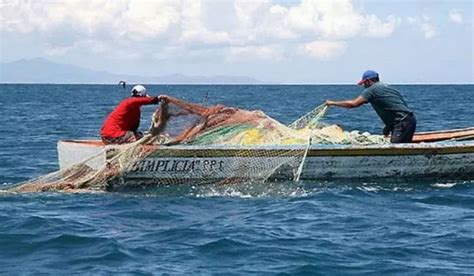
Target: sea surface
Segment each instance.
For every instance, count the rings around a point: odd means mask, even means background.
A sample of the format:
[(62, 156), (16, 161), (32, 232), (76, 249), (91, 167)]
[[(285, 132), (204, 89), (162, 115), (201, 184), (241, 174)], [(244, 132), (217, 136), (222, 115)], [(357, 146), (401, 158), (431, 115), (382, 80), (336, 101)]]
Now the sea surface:
[[(446, 179), (407, 182), (402, 180), (366, 181), (276, 183), (213, 187), (184, 186), (131, 193), (68, 194), (58, 193), (16, 194), (0, 193), (0, 274), (16, 275), (31, 274), (166, 274), (170, 275), (207, 274), (236, 275), (240, 274), (289, 275), (342, 274), (409, 274), (474, 275), (474, 175), (471, 180), (457, 181)], [(128, 93), (115, 85), (46, 85), (2, 84), (0, 88), (0, 188), (58, 170), (56, 144), (59, 139), (79, 139), (96, 138), (104, 118)], [(283, 123), (289, 123), (328, 99), (352, 98), (362, 93), (358, 86), (330, 85), (309, 86), (301, 85), (242, 85), (230, 86), (208, 85), (148, 85), (151, 94), (167, 94), (204, 104), (220, 103), (247, 109), (260, 109)], [(419, 131), (474, 127), (474, 85), (396, 85), (417, 114)], [(369, 105), (353, 110), (331, 108), (323, 121), (339, 124), (346, 129), (380, 133), (383, 125)], [(143, 107), (142, 130), (147, 129), (154, 106)]]

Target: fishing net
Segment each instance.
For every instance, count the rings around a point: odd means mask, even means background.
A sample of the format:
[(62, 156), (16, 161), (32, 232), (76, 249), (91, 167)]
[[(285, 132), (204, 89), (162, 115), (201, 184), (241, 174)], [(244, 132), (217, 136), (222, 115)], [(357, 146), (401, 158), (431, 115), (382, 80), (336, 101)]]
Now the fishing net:
[(327, 106), (321, 105), (288, 126), (284, 125), (268, 116), (261, 111), (251, 111), (220, 105), (208, 107), (183, 101), (172, 97), (163, 96), (159, 106), (153, 115), (150, 130), (141, 140), (125, 145), (102, 146), (94, 154), (61, 170), (17, 185), (9, 190), (20, 192), (53, 191), (102, 191), (161, 184), (171, 185), (189, 182), (193, 184), (226, 184), (244, 181), (259, 182), (271, 179), (282, 179), (299, 180), (310, 144), (361, 144), (384, 143), (383, 137), (363, 133), (343, 131), (339, 126), (319, 124), (321, 119), (327, 110)]

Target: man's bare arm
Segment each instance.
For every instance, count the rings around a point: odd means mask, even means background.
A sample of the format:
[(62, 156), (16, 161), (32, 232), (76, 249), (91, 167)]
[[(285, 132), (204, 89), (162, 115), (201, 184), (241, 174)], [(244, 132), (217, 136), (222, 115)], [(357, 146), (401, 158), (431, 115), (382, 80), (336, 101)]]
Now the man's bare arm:
[(359, 96), (356, 98), (351, 100), (339, 101), (326, 100), (326, 105), (331, 106), (336, 106), (346, 108), (355, 108), (360, 106), (368, 102), (364, 97), (360, 96)]

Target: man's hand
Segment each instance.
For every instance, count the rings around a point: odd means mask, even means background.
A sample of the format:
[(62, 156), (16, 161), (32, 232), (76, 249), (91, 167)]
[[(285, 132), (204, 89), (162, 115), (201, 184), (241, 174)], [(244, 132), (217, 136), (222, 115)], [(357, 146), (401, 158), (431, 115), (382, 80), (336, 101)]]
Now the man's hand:
[(334, 105), (334, 101), (330, 100), (326, 100), (325, 103), (327, 106), (330, 106)]
[(164, 101), (165, 103), (168, 99), (168, 96), (166, 95), (159, 95), (158, 98), (159, 101)]

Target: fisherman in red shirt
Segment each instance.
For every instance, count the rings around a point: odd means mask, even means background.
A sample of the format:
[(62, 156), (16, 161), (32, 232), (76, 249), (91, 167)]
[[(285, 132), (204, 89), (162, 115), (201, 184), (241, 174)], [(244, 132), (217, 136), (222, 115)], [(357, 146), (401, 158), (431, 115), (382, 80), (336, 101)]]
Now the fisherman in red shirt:
[(122, 144), (136, 141), (143, 136), (138, 130), (140, 122), (140, 117), (141, 113), (140, 109), (142, 105), (158, 104), (160, 98), (156, 97), (151, 97), (146, 94), (147, 90), (143, 85), (135, 85), (131, 90), (131, 97), (124, 100), (112, 111), (106, 119), (103, 125), (100, 133), (102, 141), (106, 144)]

